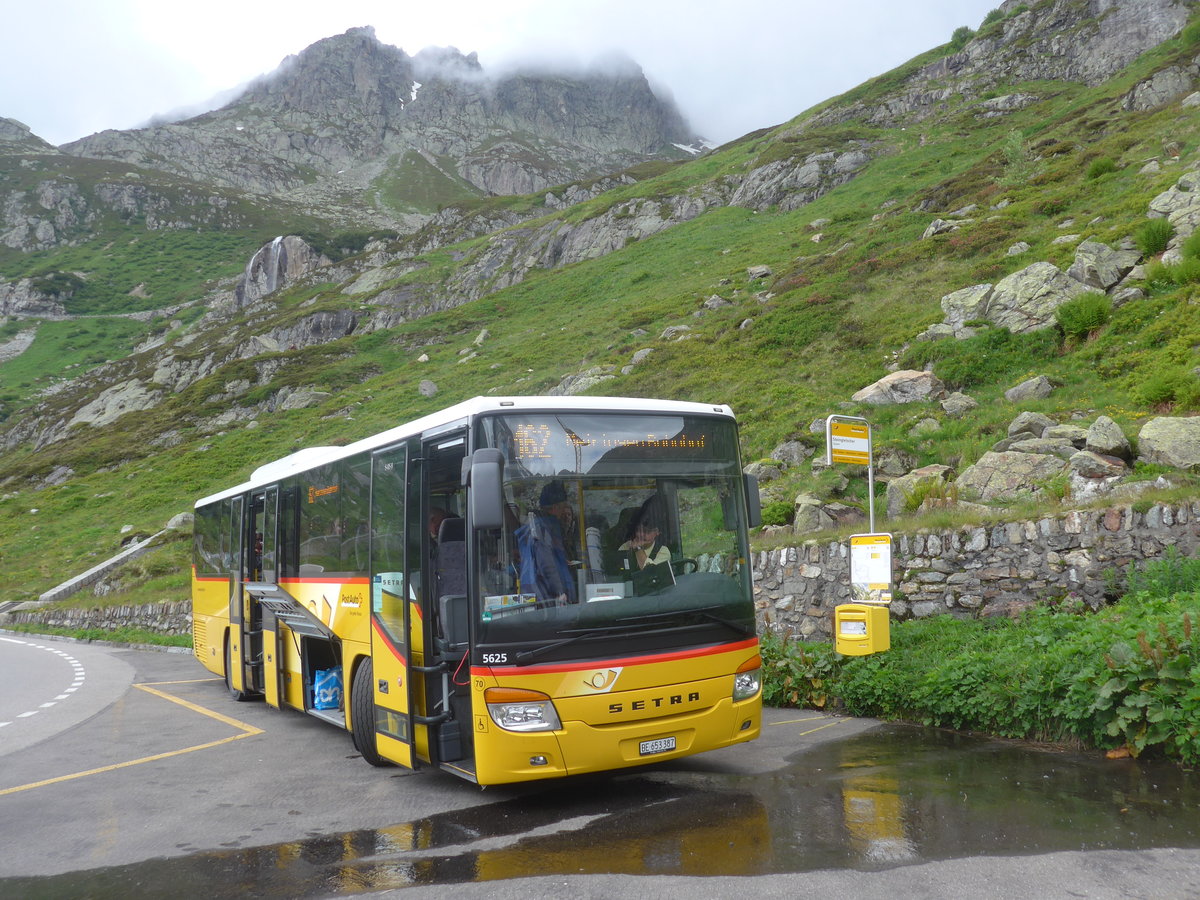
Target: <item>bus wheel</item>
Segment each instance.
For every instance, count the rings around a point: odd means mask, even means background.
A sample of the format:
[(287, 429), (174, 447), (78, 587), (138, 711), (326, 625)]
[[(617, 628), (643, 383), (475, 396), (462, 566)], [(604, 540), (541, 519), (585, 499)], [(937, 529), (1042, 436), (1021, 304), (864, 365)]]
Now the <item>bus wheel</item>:
[(225, 641), (224, 656), (224, 676), (225, 684), (230, 694), (236, 701), (243, 702), (249, 699), (250, 695), (248, 692), (234, 689), (232, 679), (232, 664), (231, 643), (228, 636)]
[(353, 742), (356, 749), (365, 761), (373, 766), (382, 767), (390, 764), (377, 752), (374, 727), (375, 717), (373, 694), (373, 665), (371, 659), (366, 659), (359, 667), (354, 677), (351, 694), (351, 717)]

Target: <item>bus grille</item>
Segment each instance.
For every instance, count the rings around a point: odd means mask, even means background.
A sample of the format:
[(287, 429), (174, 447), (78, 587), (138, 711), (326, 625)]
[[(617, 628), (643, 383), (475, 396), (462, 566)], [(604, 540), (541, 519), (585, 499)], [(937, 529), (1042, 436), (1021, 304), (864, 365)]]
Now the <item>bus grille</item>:
[(206, 623), (201, 619), (193, 617), (193, 653), (196, 658), (203, 660), (207, 649), (207, 634)]

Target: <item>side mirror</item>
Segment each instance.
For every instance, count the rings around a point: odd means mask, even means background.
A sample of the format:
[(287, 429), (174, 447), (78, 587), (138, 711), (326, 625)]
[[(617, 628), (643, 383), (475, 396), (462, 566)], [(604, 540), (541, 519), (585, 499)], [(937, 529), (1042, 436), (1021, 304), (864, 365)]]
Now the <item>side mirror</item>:
[(748, 515), (747, 522), (749, 528), (761, 527), (762, 521), (761, 502), (757, 477), (753, 475), (743, 474), (747, 504), (747, 511)]
[(499, 528), (504, 524), (503, 508), (503, 454), (496, 448), (479, 448), (472, 455), (466, 481), (468, 489), (468, 509), (471, 525), (476, 531)]

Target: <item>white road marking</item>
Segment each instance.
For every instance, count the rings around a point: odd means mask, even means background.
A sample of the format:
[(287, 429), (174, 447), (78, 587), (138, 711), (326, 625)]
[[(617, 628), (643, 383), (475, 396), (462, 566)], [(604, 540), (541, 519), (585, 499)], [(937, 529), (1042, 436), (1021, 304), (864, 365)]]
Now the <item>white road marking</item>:
[[(71, 694), (84, 685), (86, 678), (86, 670), (82, 663), (66, 652), (60, 649), (28, 641), (3, 636), (0, 641), (27, 646), (36, 649), (47, 651), (66, 660), (73, 668), (73, 680), (70, 686), (52, 700), (40, 704), (38, 708), (15, 715), (15, 719), (24, 719), (36, 715), (40, 710), (53, 707), (59, 702), (69, 698)], [(0, 728), (14, 723), (10, 722), (0, 722)]]

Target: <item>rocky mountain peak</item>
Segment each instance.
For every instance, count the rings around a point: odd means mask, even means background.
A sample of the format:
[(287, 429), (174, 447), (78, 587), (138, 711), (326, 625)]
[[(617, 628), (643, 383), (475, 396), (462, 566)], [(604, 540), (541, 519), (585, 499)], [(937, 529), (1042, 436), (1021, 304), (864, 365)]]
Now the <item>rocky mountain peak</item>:
[(473, 52), (464, 56), (456, 47), (427, 47), (418, 53), (412, 58), (418, 74), (427, 77), (437, 74), (449, 77), (470, 78), (484, 74), (478, 59), (477, 54)]
[(274, 72), (256, 81), (245, 93), (225, 109), (236, 111), (252, 106), (263, 112), (302, 113), (322, 118), (357, 119), (363, 124), (379, 124), (401, 109), (411, 96), (414, 73), (413, 61), (402, 49), (380, 43), (371, 27), (361, 27), (316, 42), (299, 54), (287, 57)]
[[(91, 158), (112, 159), (230, 187), (322, 204), (331, 196), (348, 197), (361, 190), (373, 200), (347, 207), (345, 215), (373, 224), (410, 225), (412, 217), (436, 213), (438, 203), (461, 199), (465, 193), (492, 194), (530, 193), (575, 180), (609, 173), (652, 158), (682, 158), (681, 146), (699, 142), (672, 102), (656, 96), (636, 63), (575, 72), (517, 69), (498, 75), (486, 74), (474, 53), (465, 55), (455, 48), (427, 48), (414, 55), (380, 41), (371, 27), (360, 27), (314, 43), (259, 80), (227, 106), (186, 121), (123, 132), (109, 131), (63, 146), (64, 153)], [(364, 212), (381, 193), (380, 184), (396, 185), (407, 172), (416, 172), (421, 194), (409, 202), (402, 189), (392, 190), (393, 206)]]
[(36, 135), (23, 122), (10, 118), (0, 117), (0, 153), (50, 152), (54, 152), (53, 146)]

